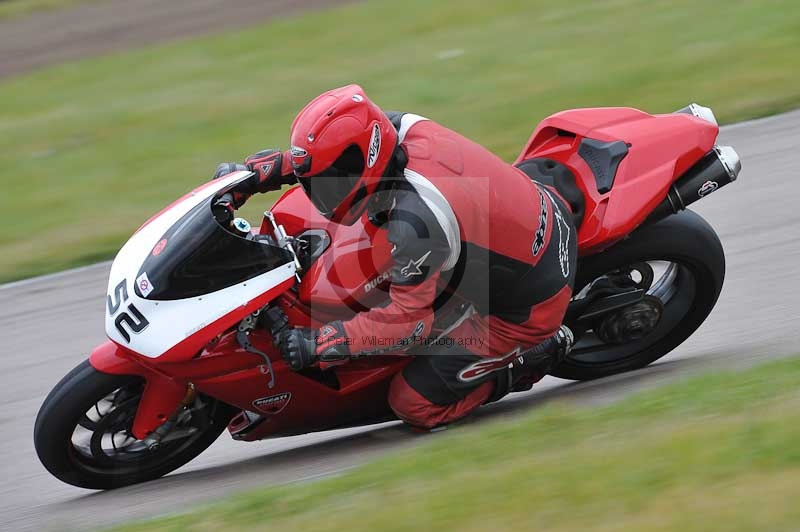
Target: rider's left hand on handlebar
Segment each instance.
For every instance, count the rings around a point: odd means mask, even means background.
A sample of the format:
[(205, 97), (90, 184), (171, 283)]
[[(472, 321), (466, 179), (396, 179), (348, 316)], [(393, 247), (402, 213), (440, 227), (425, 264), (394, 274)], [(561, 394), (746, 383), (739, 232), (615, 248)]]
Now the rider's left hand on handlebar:
[(316, 331), (310, 329), (302, 328), (283, 331), (276, 336), (276, 343), (284, 359), (293, 370), (299, 371), (307, 367), (311, 366), (317, 362), (316, 347)]

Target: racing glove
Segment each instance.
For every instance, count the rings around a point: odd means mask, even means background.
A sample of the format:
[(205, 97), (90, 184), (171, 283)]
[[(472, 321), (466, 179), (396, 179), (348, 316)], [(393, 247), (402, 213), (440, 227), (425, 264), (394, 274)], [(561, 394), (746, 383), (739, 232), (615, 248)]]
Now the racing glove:
[(235, 209), (241, 207), (253, 194), (266, 192), (279, 189), (282, 185), (295, 183), (296, 179), (294, 176), (289, 157), (284, 158), (283, 153), (275, 149), (269, 149), (261, 151), (246, 158), (244, 164), (240, 164), (229, 162), (218, 164), (213, 179), (219, 178), (236, 171), (248, 171), (253, 172), (253, 176), (239, 184), (233, 192)]
[(343, 361), (350, 357), (350, 351), (341, 321), (335, 321), (322, 327), (318, 330), (307, 328), (301, 328), (285, 330), (279, 333), (276, 338), (277, 345), (284, 359), (293, 370), (299, 371), (320, 362), (327, 363)]
[(284, 157), (282, 152), (276, 149), (267, 149), (258, 152), (246, 158), (244, 163), (248, 170), (252, 171), (255, 175), (248, 182), (251, 194), (258, 193), (262, 193), (274, 190), (278, 190), (282, 186), (288, 184), (292, 184), (296, 182), (292, 166), (290, 157)]

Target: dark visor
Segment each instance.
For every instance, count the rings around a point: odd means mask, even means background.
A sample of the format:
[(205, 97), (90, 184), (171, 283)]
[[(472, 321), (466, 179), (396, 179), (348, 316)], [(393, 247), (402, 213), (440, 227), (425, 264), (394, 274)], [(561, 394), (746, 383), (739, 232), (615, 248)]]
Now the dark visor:
[(354, 144), (347, 148), (337, 160), (327, 169), (311, 176), (298, 176), (298, 181), (313, 204), (324, 216), (330, 218), (334, 212), (348, 196), (352, 193), (361, 177), (364, 167), (364, 157), (358, 146)]

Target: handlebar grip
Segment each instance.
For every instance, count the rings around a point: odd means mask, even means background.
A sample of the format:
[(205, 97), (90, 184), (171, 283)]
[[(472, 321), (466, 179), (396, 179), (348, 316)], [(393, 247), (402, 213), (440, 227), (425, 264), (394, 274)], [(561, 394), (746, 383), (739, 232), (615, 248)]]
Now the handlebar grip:
[(214, 217), (219, 223), (227, 226), (233, 219), (233, 216), (235, 208), (234, 197), (230, 192), (223, 195), (212, 204), (212, 213)]
[(232, 192), (228, 192), (220, 197), (215, 203), (215, 205), (218, 204), (228, 204), (233, 205), (234, 203), (234, 197)]

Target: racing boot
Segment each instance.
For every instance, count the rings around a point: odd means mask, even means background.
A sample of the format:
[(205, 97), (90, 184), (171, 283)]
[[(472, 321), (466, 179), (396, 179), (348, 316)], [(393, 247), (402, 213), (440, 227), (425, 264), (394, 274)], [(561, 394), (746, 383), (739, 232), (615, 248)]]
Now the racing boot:
[(527, 391), (531, 389), (533, 385), (547, 375), (551, 369), (564, 360), (569, 353), (574, 343), (574, 336), (572, 332), (566, 325), (562, 325), (553, 337), (523, 353), (517, 359), (510, 371), (511, 392)]

